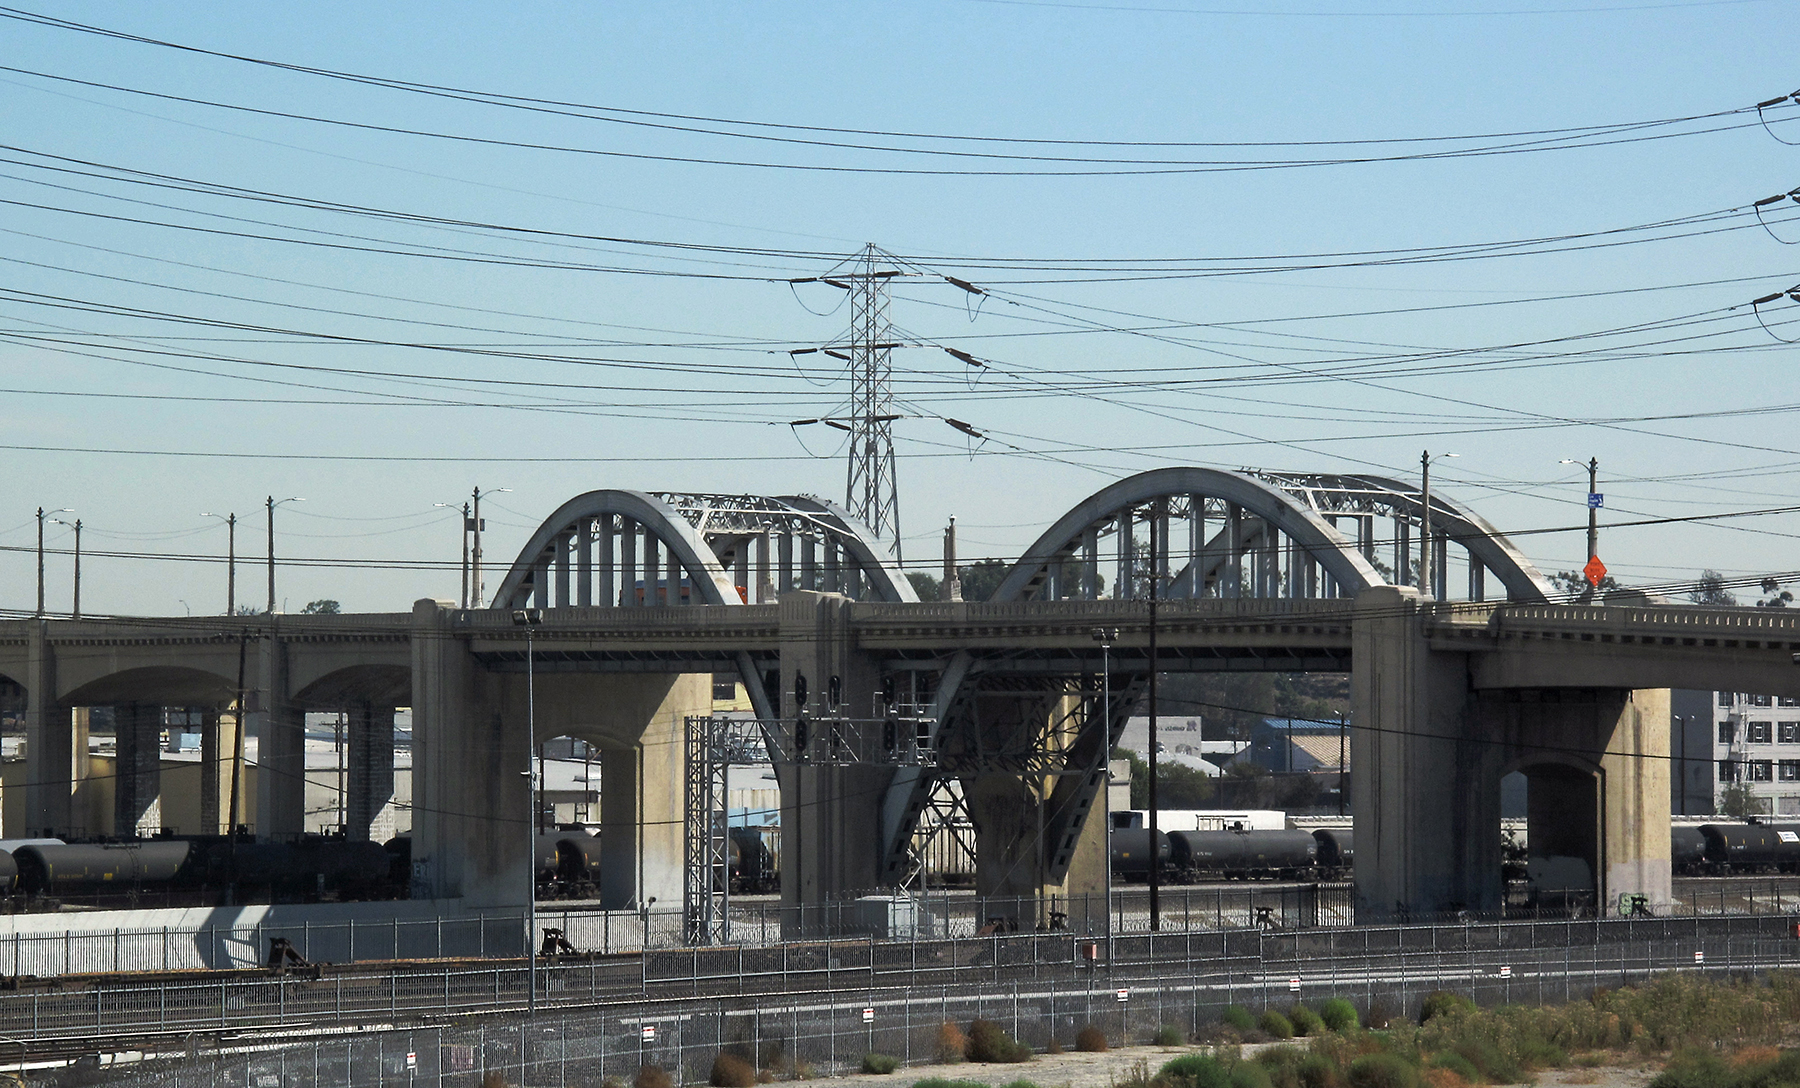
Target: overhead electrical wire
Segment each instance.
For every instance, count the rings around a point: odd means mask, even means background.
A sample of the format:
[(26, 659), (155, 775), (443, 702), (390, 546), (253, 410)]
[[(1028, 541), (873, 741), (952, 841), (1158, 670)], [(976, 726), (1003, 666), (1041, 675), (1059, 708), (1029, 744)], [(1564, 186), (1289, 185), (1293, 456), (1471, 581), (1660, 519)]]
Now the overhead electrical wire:
[[(1067, 170), (976, 170), (846, 166), (840, 164), (776, 163), (541, 144), (348, 121), (183, 96), (11, 67), (0, 70), (100, 89), (241, 112), (392, 133), (561, 152), (697, 164), (838, 172), (985, 176), (1178, 173), (1209, 172), (1455, 158), (1605, 145), (1768, 125), (1764, 110), (1753, 105), (1679, 117), (1517, 133), (1385, 140), (1239, 143), (1060, 141), (887, 132), (748, 121), (623, 109), (394, 79), (216, 51), (2, 7), (1, 18), (338, 81), (476, 104), (649, 130), (861, 153), (1071, 164), (1080, 168)], [(980, 145), (1198, 148), (1344, 146), (1366, 147), (1473, 142), (1473, 147), (1307, 160), (1181, 160), (1038, 154), (984, 150)], [(827, 134), (974, 145), (970, 148), (876, 144), (821, 138)], [(1661, 132), (1666, 128), (1743, 117), (1740, 122), (1694, 131)]]

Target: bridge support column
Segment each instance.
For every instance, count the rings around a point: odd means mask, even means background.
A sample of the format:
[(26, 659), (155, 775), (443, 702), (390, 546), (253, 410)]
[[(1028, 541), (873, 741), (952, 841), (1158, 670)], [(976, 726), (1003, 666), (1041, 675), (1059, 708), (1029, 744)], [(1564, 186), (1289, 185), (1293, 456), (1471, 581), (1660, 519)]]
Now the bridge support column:
[(363, 703), (351, 706), (348, 716), (348, 749), (346, 773), (346, 838), (351, 841), (385, 842), (395, 834), (394, 757), (394, 708)]
[(200, 790), (200, 827), (195, 830), (201, 834), (218, 834), (230, 831), (234, 823), (242, 821), (242, 798), (239, 811), (235, 816), (230, 812), (233, 765), (237, 748), (238, 715), (234, 708), (209, 707), (204, 710), (201, 729)]
[(1046, 929), (1059, 922), (1081, 932), (1103, 930), (1106, 914), (1101, 899), (1105, 884), (1105, 768), (1097, 758), (1102, 739), (1097, 717), (1084, 737), (1077, 728), (1088, 716), (1082, 701), (1075, 696), (983, 695), (973, 700), (976, 720), (968, 725), (982, 734), (976, 750), (1042, 753), (1040, 760), (1061, 775), (991, 772), (961, 779), (976, 837), (976, 894), (987, 902), (988, 920), (1024, 929)]
[(116, 767), (115, 772), (113, 834), (126, 839), (151, 834), (162, 827), (160, 787), (162, 708), (156, 705), (134, 703), (114, 706)]
[[(895, 770), (884, 766), (789, 766), (778, 769), (781, 792), (783, 935), (789, 937), (827, 934), (836, 923), (835, 909), (825, 905), (860, 891), (873, 891), (880, 886), (883, 868), (882, 801)], [(814, 721), (825, 716), (873, 718), (880, 671), (874, 660), (856, 651), (849, 627), (850, 599), (834, 594), (795, 590), (780, 596), (781, 717), (790, 718), (802, 712)], [(806, 706), (795, 703), (795, 681), (804, 676), (808, 694)], [(831, 705), (835, 677), (838, 703)]]
[(78, 714), (56, 704), (56, 655), (47, 637), (44, 621), (29, 626), (26, 675), (20, 678), (26, 687), (26, 828), (5, 828), (6, 836), (43, 834), (57, 837), (97, 830), (85, 827), (85, 814), (77, 796), (88, 773), (89, 756), (85, 728), (85, 713)]
[(528, 804), (523, 731), (507, 748), (494, 678), (481, 669), (454, 628), (452, 613), (428, 598), (415, 602), (412, 629), (414, 750), (413, 898), (463, 898), (469, 906), (523, 906), (529, 860), (524, 847), (524, 820)]
[(256, 833), (260, 839), (299, 835), (305, 828), (305, 787), (304, 709), (290, 702), (287, 648), (283, 639), (273, 636), (264, 639), (259, 649), (261, 683), (257, 692), (262, 713), (258, 725), (258, 787)]
[(1653, 904), (1667, 903), (1669, 891), (1667, 692), (1564, 688), (1475, 690), (1468, 654), (1432, 650), (1425, 630), (1437, 606), (1422, 602), (1415, 588), (1377, 587), (1358, 595), (1353, 640), (1353, 764), (1359, 768), (1355, 803), (1357, 911), (1359, 922), (1460, 910), (1497, 911), (1503, 905), (1499, 849), (1499, 778), (1521, 768), (1534, 778), (1530, 809), (1554, 849), (1584, 852), (1594, 897), (1608, 911), (1624, 892), (1647, 894)]

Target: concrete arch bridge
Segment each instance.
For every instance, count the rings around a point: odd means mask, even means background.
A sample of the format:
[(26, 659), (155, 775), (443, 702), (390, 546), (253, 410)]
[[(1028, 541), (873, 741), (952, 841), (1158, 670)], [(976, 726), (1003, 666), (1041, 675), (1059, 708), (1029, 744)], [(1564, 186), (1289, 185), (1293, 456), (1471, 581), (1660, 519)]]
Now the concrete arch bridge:
[[(1800, 696), (1800, 619), (1764, 611), (1637, 603), (1553, 604), (1544, 578), (1488, 521), (1434, 492), (1425, 564), (1416, 563), (1424, 498), (1405, 484), (1370, 476), (1164, 468), (1107, 485), (1055, 520), (1012, 568), (991, 601), (919, 601), (891, 557), (852, 516), (820, 499), (592, 490), (563, 503), (528, 539), (489, 608), (420, 601), (410, 614), (0, 622), (0, 674), (26, 691), (28, 828), (79, 830), (82, 716), (88, 707), (200, 707), (213, 752), (228, 751), (242, 656), (244, 703), (267, 763), (253, 816), (258, 834), (292, 834), (301, 816), (294, 767), (305, 710), (348, 707), (361, 722), (369, 774), (356, 788), (352, 834), (380, 834), (382, 724), (398, 705), (414, 713), (414, 893), (478, 904), (516, 902), (524, 885), (525, 768), (535, 742), (567, 734), (601, 749), (608, 903), (675, 902), (681, 876), (681, 721), (711, 708), (713, 674), (741, 678), (754, 714), (774, 730), (799, 715), (877, 716), (890, 692), (931, 721), (934, 767), (810, 766), (783, 770), (784, 897), (795, 905), (905, 880), (913, 829), (943, 780), (957, 778), (979, 827), (981, 890), (1047, 904), (1100, 881), (1099, 764), (1149, 670), (1349, 671), (1355, 698), (1359, 907), (1366, 915), (1498, 905), (1497, 779), (1520, 767), (1542, 782), (1533, 813), (1578, 828), (1562, 849), (1588, 859), (1604, 901), (1625, 890), (1667, 897), (1667, 687), (1706, 687)], [(116, 806), (142, 828), (147, 778)], [(535, 674), (536, 736), (526, 735), (527, 655)], [(128, 711), (140, 749), (155, 715)], [(515, 610), (542, 609), (541, 624), (516, 625)]]

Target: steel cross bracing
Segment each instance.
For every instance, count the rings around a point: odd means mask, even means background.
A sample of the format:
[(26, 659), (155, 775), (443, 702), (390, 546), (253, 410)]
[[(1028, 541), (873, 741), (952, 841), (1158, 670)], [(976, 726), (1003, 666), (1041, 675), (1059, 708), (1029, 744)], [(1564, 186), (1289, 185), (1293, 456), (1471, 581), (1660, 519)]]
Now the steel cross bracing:
[(692, 716), (686, 719), (686, 762), (684, 774), (684, 939), (690, 944), (716, 944), (729, 942), (729, 880), (728, 779), (730, 767), (760, 764), (802, 767), (863, 766), (931, 766), (934, 760), (929, 731), (930, 719), (896, 714), (878, 720), (803, 716), (791, 719), (759, 720), (753, 717), (724, 715)]

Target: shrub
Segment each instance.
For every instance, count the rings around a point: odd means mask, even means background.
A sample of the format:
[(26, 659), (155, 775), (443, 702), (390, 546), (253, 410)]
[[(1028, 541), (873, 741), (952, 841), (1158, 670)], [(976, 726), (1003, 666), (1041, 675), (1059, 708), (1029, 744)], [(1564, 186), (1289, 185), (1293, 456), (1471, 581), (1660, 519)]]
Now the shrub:
[(1170, 1047), (1183, 1045), (1186, 1041), (1185, 1033), (1179, 1028), (1173, 1025), (1163, 1025), (1156, 1032), (1153, 1039), (1155, 1046)]
[(1384, 1000), (1376, 999), (1370, 1003), (1366, 1009), (1362, 1018), (1363, 1025), (1371, 1029), (1379, 1030), (1387, 1028), (1396, 1015), (1392, 1008)]
[(1496, 1083), (1507, 1084), (1517, 1083), (1525, 1079), (1525, 1071), (1519, 1063), (1506, 1054), (1489, 1039), (1481, 1038), (1467, 1038), (1456, 1043), (1452, 1052), (1462, 1057), (1475, 1067), (1481, 1079)]
[(1046, 1049), (1046, 1053), (1054, 1055), (1064, 1053), (1064, 1049), (1058, 1039), (1052, 1033), (1047, 1042)]
[(1028, 1079), (1021, 1078), (1007, 1083), (1000, 1088), (1040, 1088), (1036, 1083)]
[(1322, 1019), (1310, 1009), (1302, 1004), (1296, 1004), (1289, 1011), (1287, 1015), (1297, 1035), (1308, 1036), (1320, 1034), (1325, 1028)]
[(1157, 1079), (1178, 1079), (1183, 1088), (1235, 1088), (1226, 1068), (1210, 1055), (1198, 1054), (1187, 1054), (1173, 1059), (1162, 1066), (1157, 1075)]
[(674, 1088), (674, 1083), (669, 1073), (655, 1065), (644, 1065), (633, 1079), (632, 1088)]
[(970, 1060), (986, 1063), (1019, 1063), (1031, 1060), (1033, 1052), (1030, 1047), (1013, 1039), (998, 1023), (989, 1020), (979, 1019), (973, 1021), (968, 1032), (966, 1054)]
[(1230, 1088), (1273, 1088), (1270, 1076), (1263, 1066), (1254, 1062), (1241, 1062), (1232, 1067), (1229, 1076)]
[(626, 1088), (626, 1084), (623, 1079), (615, 1076), (610, 1076), (602, 1079), (600, 1083), (600, 1088)]
[(861, 1065), (862, 1073), (884, 1075), (893, 1073), (900, 1063), (897, 1057), (872, 1052), (864, 1055)]
[(508, 1088), (503, 1073), (498, 1070), (489, 1070), (482, 1075), (481, 1088)]
[(1257, 1025), (1260, 1030), (1271, 1037), (1277, 1039), (1291, 1039), (1294, 1035), (1294, 1027), (1287, 1017), (1277, 1010), (1271, 1009), (1264, 1012), (1258, 1021)]
[(1426, 1065), (1431, 1068), (1446, 1070), (1455, 1073), (1464, 1083), (1475, 1084), (1482, 1080), (1481, 1074), (1474, 1064), (1465, 1057), (1453, 1051), (1448, 1051), (1433, 1055)]
[(1426, 996), (1421, 1007), (1420, 1024), (1426, 1023), (1435, 1017), (1455, 1012), (1473, 1012), (1476, 1008), (1475, 1003), (1467, 997), (1446, 991), (1434, 991)]
[(958, 1026), (950, 1022), (944, 1022), (938, 1030), (935, 1059), (939, 1064), (952, 1064), (959, 1063), (966, 1059), (969, 1041)]
[(1089, 1024), (1083, 1027), (1078, 1031), (1075, 1042), (1075, 1049), (1079, 1052), (1097, 1053), (1106, 1052), (1109, 1048), (1108, 1041), (1103, 1030), (1097, 1026)]
[(940, 1077), (929, 1077), (915, 1082), (913, 1088), (988, 1088), (990, 1087), (979, 1082), (961, 1079), (951, 1079)]
[(1301, 1088), (1297, 1068), (1306, 1053), (1292, 1045), (1277, 1045), (1263, 1049), (1251, 1061), (1263, 1069), (1273, 1088)]
[(1301, 1061), (1296, 1070), (1301, 1088), (1338, 1088), (1340, 1082), (1337, 1067), (1331, 1060), (1321, 1054), (1309, 1053)]
[(1364, 1055), (1354, 1060), (1348, 1070), (1348, 1080), (1352, 1088), (1419, 1088), (1419, 1075), (1417, 1069), (1398, 1054), (1387, 1052), (1379, 1052)]
[(757, 1072), (752, 1063), (737, 1054), (721, 1052), (715, 1058), (710, 1071), (709, 1084), (714, 1088), (754, 1088), (757, 1082)]
[(1256, 1020), (1244, 1006), (1233, 1004), (1225, 1007), (1220, 1016), (1221, 1022), (1242, 1032), (1248, 1032), (1256, 1029)]
[(1358, 1017), (1354, 1006), (1348, 1001), (1342, 998), (1331, 998), (1323, 1003), (1319, 1011), (1319, 1017), (1325, 1027), (1332, 1031), (1355, 1030), (1358, 1026)]

